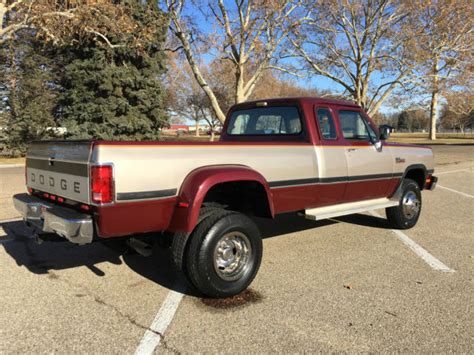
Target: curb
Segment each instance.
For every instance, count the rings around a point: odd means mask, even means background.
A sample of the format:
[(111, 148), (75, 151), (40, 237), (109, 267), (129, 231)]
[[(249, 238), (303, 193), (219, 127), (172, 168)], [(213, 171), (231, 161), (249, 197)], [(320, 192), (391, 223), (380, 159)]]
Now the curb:
[(23, 167), (26, 165), (24, 164), (0, 164), (0, 169), (10, 168), (14, 168)]

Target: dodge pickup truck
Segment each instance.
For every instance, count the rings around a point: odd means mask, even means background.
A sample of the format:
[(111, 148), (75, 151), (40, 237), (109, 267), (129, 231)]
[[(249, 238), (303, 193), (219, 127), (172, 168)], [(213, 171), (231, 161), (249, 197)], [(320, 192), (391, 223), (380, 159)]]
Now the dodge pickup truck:
[(140, 240), (140, 235), (153, 232), (157, 240), (171, 235), (170, 252), (177, 268), (183, 272), (194, 287), (209, 297), (225, 297), (238, 294), (252, 282), (259, 268), (262, 257), (262, 242), (259, 230), (252, 217), (273, 218), (280, 213), (297, 212), (303, 217), (318, 220), (384, 208), (388, 220), (394, 228), (405, 229), (413, 227), (419, 218), (422, 205), (421, 190), (432, 190), (436, 184), (432, 150), (428, 147), (385, 142), (390, 132), (387, 126), (377, 127), (360, 107), (350, 102), (317, 98), (264, 99), (235, 105), (228, 112), (219, 143), (96, 141), (46, 141), (33, 143), (29, 148), (26, 159), (26, 182), (28, 193), (13, 196), (14, 205), (39, 238), (51, 232), (79, 245), (116, 238)]

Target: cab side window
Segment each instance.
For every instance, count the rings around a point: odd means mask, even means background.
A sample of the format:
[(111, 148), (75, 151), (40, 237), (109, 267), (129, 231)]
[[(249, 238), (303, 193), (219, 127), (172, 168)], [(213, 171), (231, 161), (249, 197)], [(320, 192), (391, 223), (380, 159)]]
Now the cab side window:
[(329, 110), (320, 108), (322, 109), (317, 109), (316, 114), (318, 122), (318, 125), (321, 137), (326, 140), (337, 139), (336, 130), (334, 120)]
[(367, 123), (360, 114), (360, 113), (355, 111), (351, 111), (341, 110), (339, 114), (340, 123), (344, 138), (350, 140), (355, 140), (370, 141), (376, 138), (376, 135), (374, 131)]

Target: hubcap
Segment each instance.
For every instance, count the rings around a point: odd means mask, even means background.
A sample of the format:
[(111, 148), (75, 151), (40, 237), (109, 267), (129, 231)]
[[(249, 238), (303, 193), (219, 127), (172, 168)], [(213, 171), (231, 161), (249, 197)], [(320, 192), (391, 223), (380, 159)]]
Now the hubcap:
[(420, 202), (417, 197), (415, 193), (412, 191), (408, 191), (403, 198), (402, 204), (404, 217), (405, 216), (407, 219), (411, 219), (418, 215), (418, 214), (420, 210)]
[(250, 242), (246, 235), (240, 232), (235, 231), (225, 234), (218, 242), (214, 251), (214, 267), (216, 272), (219, 277), (226, 281), (233, 281), (237, 280), (245, 273), (249, 266), (250, 258), (252, 251)]

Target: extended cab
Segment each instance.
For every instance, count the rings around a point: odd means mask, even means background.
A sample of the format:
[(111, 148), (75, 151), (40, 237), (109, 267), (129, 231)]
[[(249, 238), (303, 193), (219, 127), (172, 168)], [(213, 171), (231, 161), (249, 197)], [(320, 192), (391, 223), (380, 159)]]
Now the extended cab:
[(434, 164), (432, 151), (428, 147), (387, 143), (388, 127), (378, 128), (361, 108), (349, 102), (316, 98), (293, 98), (264, 100), (234, 105), (229, 112), (218, 143), (92, 141), (49, 141), (33, 143), (28, 150), (26, 162), (26, 182), (29, 194), (14, 195), (14, 204), (26, 222), (36, 230), (40, 238), (45, 233), (55, 233), (78, 245), (120, 237), (135, 236), (150, 232), (164, 232), (156, 235), (157, 239), (172, 235), (171, 251), (174, 262), (196, 288), (208, 296), (221, 297), (237, 294), (248, 286), (257, 273), (262, 257), (262, 243), (259, 231), (251, 216), (273, 218), (278, 214), (296, 211), (307, 218), (318, 220), (377, 209), (386, 208), (387, 218), (395, 228), (404, 229), (414, 227), (419, 217), (422, 205), (421, 190), (434, 188), (437, 180), (433, 173)]

